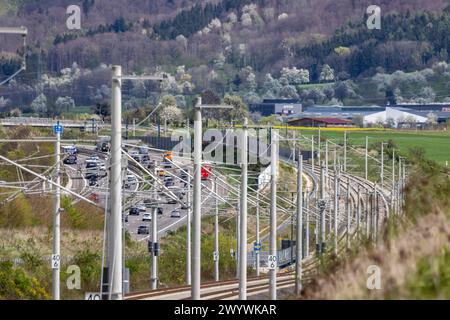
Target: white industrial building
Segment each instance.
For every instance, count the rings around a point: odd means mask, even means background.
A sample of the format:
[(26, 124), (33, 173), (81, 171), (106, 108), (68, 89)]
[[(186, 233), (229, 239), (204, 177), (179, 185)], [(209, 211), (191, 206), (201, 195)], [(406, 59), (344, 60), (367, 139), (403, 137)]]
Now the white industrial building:
[(364, 126), (369, 126), (375, 124), (381, 123), (385, 124), (389, 121), (387, 120), (391, 118), (396, 127), (401, 123), (405, 122), (405, 120), (409, 121), (414, 119), (415, 123), (427, 123), (427, 117), (426, 117), (412, 113), (410, 109), (404, 108), (396, 108), (386, 107), (386, 110), (384, 111), (374, 113), (364, 116)]

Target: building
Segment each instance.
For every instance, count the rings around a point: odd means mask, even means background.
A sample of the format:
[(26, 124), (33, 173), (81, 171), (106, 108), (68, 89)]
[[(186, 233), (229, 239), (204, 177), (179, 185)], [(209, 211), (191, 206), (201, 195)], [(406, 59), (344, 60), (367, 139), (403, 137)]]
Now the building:
[(302, 105), (299, 100), (295, 99), (264, 99), (262, 103), (250, 104), (249, 109), (250, 113), (256, 113), (256, 112), (260, 113), (263, 117), (274, 115), (287, 115), (298, 114), (302, 112)]
[(425, 116), (418, 115), (412, 112), (410, 109), (397, 107), (393, 108), (387, 106), (385, 111), (374, 113), (364, 117), (364, 126), (370, 126), (376, 124), (384, 124), (382, 125), (390, 124), (396, 127), (406, 122), (414, 122), (418, 124), (422, 124), (426, 123), (428, 118)]
[(339, 118), (325, 117), (321, 118), (317, 118), (303, 117), (305, 118), (294, 119), (287, 121), (290, 126), (313, 127), (354, 127), (353, 123), (349, 120)]

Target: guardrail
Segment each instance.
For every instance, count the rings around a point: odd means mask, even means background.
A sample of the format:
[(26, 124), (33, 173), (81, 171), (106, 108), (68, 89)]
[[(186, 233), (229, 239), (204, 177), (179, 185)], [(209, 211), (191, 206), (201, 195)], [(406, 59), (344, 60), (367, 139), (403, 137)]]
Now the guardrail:
[(56, 124), (57, 121), (64, 127), (73, 128), (90, 128), (94, 126), (94, 128), (101, 127), (105, 125), (103, 121), (81, 120), (56, 120), (51, 118), (44, 118), (22, 117), (14, 117), (12, 118), (6, 118), (0, 119), (0, 125), (5, 126), (18, 126), (22, 125), (24, 126), (47, 127), (51, 127)]

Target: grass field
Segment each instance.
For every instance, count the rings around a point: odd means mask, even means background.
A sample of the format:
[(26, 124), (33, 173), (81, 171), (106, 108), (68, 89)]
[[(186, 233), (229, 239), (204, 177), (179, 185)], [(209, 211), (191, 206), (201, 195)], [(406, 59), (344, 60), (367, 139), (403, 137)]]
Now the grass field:
[[(450, 132), (446, 131), (396, 131), (390, 130), (382, 131), (378, 130), (370, 131), (357, 131), (350, 131), (347, 133), (349, 144), (360, 146), (365, 146), (365, 137), (369, 136), (369, 143), (379, 142), (393, 140), (399, 150), (402, 154), (407, 155), (410, 149), (417, 147), (425, 149), (427, 159), (433, 160), (444, 166), (446, 161), (450, 161)], [(321, 136), (332, 140), (336, 142), (343, 142), (344, 133), (342, 129), (336, 129), (335, 131), (331, 130), (321, 131)], [(302, 135), (309, 136), (318, 134), (318, 130), (300, 130)]]

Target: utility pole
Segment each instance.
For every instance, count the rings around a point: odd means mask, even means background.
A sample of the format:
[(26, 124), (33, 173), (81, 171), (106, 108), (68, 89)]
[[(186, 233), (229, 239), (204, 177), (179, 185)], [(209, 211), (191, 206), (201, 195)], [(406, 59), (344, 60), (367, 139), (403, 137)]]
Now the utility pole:
[(111, 156), (110, 181), (110, 194), (111, 202), (109, 220), (109, 230), (107, 238), (108, 255), (107, 268), (108, 266), (109, 292), (109, 299), (118, 300), (122, 300), (122, 274), (123, 270), (122, 261), (122, 238), (121, 234), (122, 230), (122, 203), (121, 199), (122, 183), (122, 164), (121, 159), (122, 137), (121, 129), (122, 113), (121, 84), (122, 70), (120, 66), (113, 66), (112, 93), (111, 122)]
[(54, 300), (60, 300), (60, 265), (61, 261), (60, 248), (60, 233), (61, 193), (60, 184), (61, 170), (60, 166), (61, 158), (60, 149), (61, 151), (61, 135), (60, 126), (58, 121), (54, 131), (57, 137), (55, 145), (55, 149), (56, 155), (55, 159), (56, 165), (56, 176), (55, 183), (57, 184), (56, 189), (56, 194), (54, 200), (54, 209), (53, 232), (53, 246), (52, 269), (52, 291)]
[[(216, 195), (215, 204), (215, 213), (214, 234), (214, 269), (215, 281), (218, 282), (219, 280), (219, 207), (218, 198)], [(218, 194), (217, 181), (217, 175), (214, 179), (214, 192), (217, 196)]]
[(297, 295), (300, 295), (302, 288), (302, 275), (303, 241), (303, 183), (302, 179), (303, 173), (303, 158), (300, 152), (298, 156), (297, 187), (297, 210), (296, 241), (296, 280), (295, 291)]
[(311, 157), (312, 169), (314, 170), (315, 159), (314, 152), (314, 135), (312, 135), (311, 138)]
[(271, 132), (271, 195), (270, 218), (270, 255), (277, 258), (274, 268), (270, 270), (270, 300), (277, 300), (277, 267), (278, 262), (277, 255), (277, 186), (278, 156), (277, 133), (272, 127)]
[(258, 187), (256, 197), (256, 243), (259, 249), (260, 250), (256, 250), (255, 255), (256, 253), (256, 276), (259, 277), (260, 275), (260, 252), (261, 248), (260, 243), (260, 214), (259, 195), (259, 185)]
[(369, 140), (368, 136), (366, 136), (365, 151), (365, 179), (368, 180), (368, 138)]
[(344, 134), (344, 172), (347, 172), (347, 131), (345, 131)]
[(239, 251), (240, 257), (239, 296), (240, 300), (247, 300), (247, 198), (248, 160), (248, 119), (244, 118), (242, 134), (241, 161), (241, 190), (240, 197), (241, 195), (240, 208), (240, 249)]

